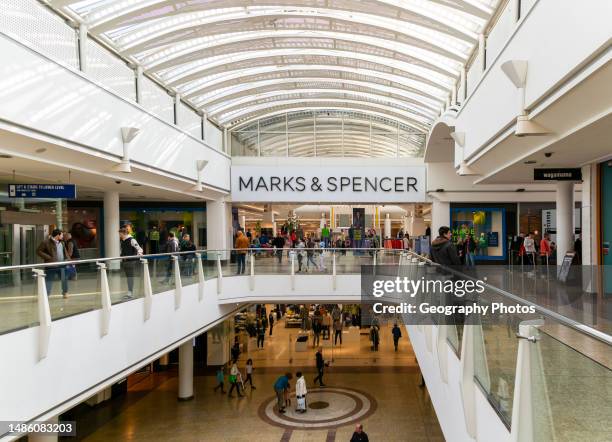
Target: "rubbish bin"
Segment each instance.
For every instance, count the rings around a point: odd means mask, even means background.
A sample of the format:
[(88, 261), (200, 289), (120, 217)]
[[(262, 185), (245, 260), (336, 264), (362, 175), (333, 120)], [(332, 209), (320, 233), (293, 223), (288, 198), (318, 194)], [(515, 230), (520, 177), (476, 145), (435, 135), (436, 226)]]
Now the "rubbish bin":
[(302, 335), (298, 335), (298, 336), (295, 343), (295, 351), (298, 352), (304, 352), (308, 351), (308, 335), (304, 334)]

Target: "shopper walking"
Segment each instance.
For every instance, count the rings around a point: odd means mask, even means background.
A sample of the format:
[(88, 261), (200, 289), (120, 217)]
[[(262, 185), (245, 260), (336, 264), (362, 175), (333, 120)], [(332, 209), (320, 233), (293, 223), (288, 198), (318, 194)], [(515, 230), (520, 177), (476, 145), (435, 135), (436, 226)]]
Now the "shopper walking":
[(319, 346), (320, 342), (320, 338), (322, 327), (322, 326), (320, 318), (314, 317), (313, 320), (312, 328), (313, 334), (313, 348)]
[(238, 380), (239, 372), (236, 361), (234, 361), (231, 368), (230, 373), (229, 380), (230, 384), (230, 388), (228, 392), (228, 397), (233, 397), (232, 392), (236, 389), (238, 397), (242, 397), (243, 395), (240, 390), (239, 379)]
[(370, 332), (370, 339), (372, 343), (372, 350), (376, 352), (378, 351), (379, 344), (380, 338), (379, 330), (378, 326), (375, 325), (371, 327)]
[(541, 264), (543, 265), (547, 265), (549, 261), (549, 257), (551, 256), (552, 252), (552, 251), (550, 243), (550, 235), (546, 232), (540, 242), (540, 256)]
[(445, 226), (439, 227), (439, 236), (432, 241), (431, 250), (433, 261), (441, 265), (450, 266), (460, 266), (461, 264), (457, 250), (451, 240), (452, 235), (449, 227)]
[(303, 260), (306, 254), (305, 250), (305, 244), (302, 238), (300, 238), (296, 246), (297, 252), (296, 250), (297, 255), (298, 265), (298, 272), (302, 272), (302, 268)]
[(465, 258), (465, 262), (468, 267), (475, 267), (475, 252), (477, 247), (472, 234), (468, 233), (463, 243), (463, 251)]
[(524, 239), (524, 243), (523, 243), (527, 257), (528, 263), (531, 265), (535, 265), (536, 248), (535, 245), (534, 234), (531, 232), (529, 232), (528, 236)]
[[(192, 253), (186, 253), (181, 256), (183, 260), (183, 274), (188, 277), (193, 276), (194, 261), (195, 255)], [(191, 240), (190, 234), (184, 234), (181, 241), (180, 246), (180, 252), (195, 252), (196, 248), (195, 244)]]
[(343, 324), (341, 318), (339, 318), (334, 321), (333, 327), (334, 329), (334, 345), (337, 345), (338, 338), (340, 342), (340, 345), (342, 345), (342, 336)]
[(392, 329), (392, 333), (394, 345), (395, 352), (399, 351), (398, 350), (399, 339), (402, 337), (401, 330), (398, 326), (398, 325), (399, 324), (395, 323)]
[(225, 394), (224, 385), (224, 368), (223, 366), (219, 366), (216, 373), (217, 386), (213, 388), (215, 392), (220, 388), (222, 394)]
[(237, 361), (239, 358), (241, 352), (240, 347), (239, 339), (237, 335), (235, 338), (234, 343), (231, 349), (231, 354), (232, 360)]
[[(168, 235), (166, 246), (166, 253), (176, 253), (180, 251), (180, 248), (178, 240), (176, 237), (174, 232), (170, 231)], [(168, 259), (166, 267), (166, 274), (164, 280), (161, 282), (164, 284), (169, 284), (172, 276), (173, 265), (174, 266), (172, 257), (168, 255)]]
[(286, 373), (278, 378), (275, 382), (273, 386), (277, 399), (277, 405), (279, 413), (285, 413), (285, 394), (290, 388), (289, 382), (292, 377), (292, 373)]
[(236, 255), (237, 263), (237, 270), (236, 274), (245, 274), (246, 254), (248, 250), (249, 246), (249, 242), (248, 238), (244, 235), (242, 231), (238, 231), (237, 236), (235, 242)]
[(251, 391), (257, 388), (253, 385), (253, 369), (254, 371), (253, 363), (252, 359), (249, 358), (246, 363), (245, 369), (246, 373), (246, 379), (243, 385), (250, 384)]
[(257, 323), (257, 348), (264, 348), (264, 341), (266, 333), (266, 327), (265, 327), (262, 319), (259, 319)]
[(355, 431), (352, 436), (350, 442), (369, 442), (369, 440), (367, 434), (363, 431), (363, 427), (362, 424), (357, 424), (356, 427)]
[[(68, 252), (63, 241), (63, 235), (62, 231), (58, 229), (54, 229), (49, 237), (40, 243), (36, 251), (38, 256), (43, 259), (45, 263), (53, 263), (65, 261), (68, 256)], [(61, 280), (62, 294), (64, 298), (68, 298), (68, 281), (66, 277), (66, 271), (65, 266), (59, 266), (47, 267), (44, 269), (45, 273), (45, 283), (48, 297), (51, 295), (53, 282), (58, 276)]]
[(273, 327), (275, 320), (275, 315), (272, 313), (275, 311), (271, 311), (268, 317), (269, 327), (269, 336), (272, 336), (273, 331)]
[(315, 270), (318, 270), (318, 266), (314, 260), (314, 249), (315, 245), (313, 240), (310, 237), (306, 245), (307, 265), (307, 272), (310, 267), (310, 264), (312, 264)]
[[(131, 256), (137, 257), (142, 255), (143, 251), (137, 241), (128, 233), (128, 229), (126, 227), (119, 229), (120, 247), (120, 256), (124, 257)], [(138, 266), (140, 263), (138, 258), (134, 258), (132, 259), (126, 259), (122, 260), (121, 264), (127, 280), (128, 294), (123, 298), (128, 299), (132, 299), (133, 297), (134, 277), (137, 272)]]
[(280, 231), (279, 231), (272, 241), (272, 244), (275, 249), (276, 256), (279, 264), (282, 262), (283, 250), (285, 244), (285, 240), (281, 235)]
[(302, 373), (299, 370), (296, 374), (297, 379), (296, 382), (296, 412), (301, 413), (305, 413), (307, 410), (306, 401), (307, 389), (306, 385), (306, 381)]
[(323, 382), (323, 381), (325, 362), (323, 358), (322, 351), (322, 347), (318, 347), (318, 349), (315, 356), (316, 360), (316, 366), (318, 374), (314, 379), (313, 383), (314, 382), (316, 384), (318, 380), (320, 388), (321, 387), (325, 387), (326, 386)]

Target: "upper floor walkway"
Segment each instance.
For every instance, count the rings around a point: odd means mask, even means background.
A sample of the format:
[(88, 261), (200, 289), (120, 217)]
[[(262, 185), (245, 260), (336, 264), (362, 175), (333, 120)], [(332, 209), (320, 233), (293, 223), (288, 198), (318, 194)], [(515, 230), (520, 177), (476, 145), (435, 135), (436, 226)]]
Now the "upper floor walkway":
[[(62, 265), (46, 264), (3, 268), (0, 307), (3, 328), (0, 343), (1, 352), (12, 355), (1, 362), (3, 401), (1, 415), (10, 421), (44, 420), (69, 408), (212, 327), (250, 303), (362, 303), (362, 270), (386, 277), (405, 277), (413, 280), (439, 278), (438, 266), (423, 258), (405, 251), (365, 249), (288, 250), (277, 253), (273, 250), (250, 251), (239, 273), (236, 251), (226, 250), (144, 256), (138, 259), (115, 258), (79, 261)], [(535, 306), (536, 315), (508, 312), (450, 325), (434, 314), (425, 322), (415, 322), (409, 315), (395, 315), (405, 323), (443, 429), (449, 440), (548, 440), (562, 435), (563, 423), (570, 415), (577, 421), (576, 436), (587, 440), (607, 439), (609, 429), (600, 418), (610, 410), (606, 392), (612, 385), (610, 339), (605, 322), (602, 331), (567, 317), (565, 309), (577, 307), (571, 303), (543, 306), (522, 298), (501, 288), (510, 281), (516, 285), (520, 278), (516, 267), (510, 280), (501, 273), (487, 272), (486, 290), (477, 301), (481, 306), (499, 302)], [(590, 400), (577, 407), (567, 397), (577, 393)], [(526, 281), (547, 283), (542, 269), (535, 278), (525, 272)], [(62, 297), (61, 272), (68, 276), (67, 298)], [(477, 272), (462, 276), (475, 279)], [(440, 297), (435, 303), (449, 305)]]

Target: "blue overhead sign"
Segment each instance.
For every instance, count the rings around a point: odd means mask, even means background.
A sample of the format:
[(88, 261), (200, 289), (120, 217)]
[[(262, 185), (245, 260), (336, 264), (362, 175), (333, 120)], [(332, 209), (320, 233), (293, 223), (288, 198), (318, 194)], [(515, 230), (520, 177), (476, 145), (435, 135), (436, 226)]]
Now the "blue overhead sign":
[(53, 198), (76, 199), (76, 186), (72, 184), (9, 184), (8, 189), (8, 196), (11, 198)]

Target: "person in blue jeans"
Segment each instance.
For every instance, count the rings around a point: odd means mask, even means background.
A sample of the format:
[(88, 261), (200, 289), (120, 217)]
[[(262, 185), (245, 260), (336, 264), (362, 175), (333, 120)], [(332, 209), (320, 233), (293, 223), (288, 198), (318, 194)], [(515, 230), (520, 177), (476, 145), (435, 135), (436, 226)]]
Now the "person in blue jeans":
[[(51, 234), (47, 239), (40, 243), (36, 251), (38, 256), (43, 259), (45, 263), (53, 263), (65, 261), (69, 256), (67, 249), (63, 241), (63, 235), (62, 231), (58, 229), (54, 229)], [(68, 298), (68, 282), (66, 276), (66, 270), (64, 265), (45, 268), (45, 283), (48, 296), (51, 296), (53, 281), (59, 276), (62, 286), (62, 294), (64, 298)]]
[(280, 413), (285, 413), (285, 408), (286, 404), (285, 397), (290, 388), (289, 382), (292, 377), (292, 373), (286, 373), (278, 378), (275, 382), (273, 386), (277, 397), (277, 406)]

